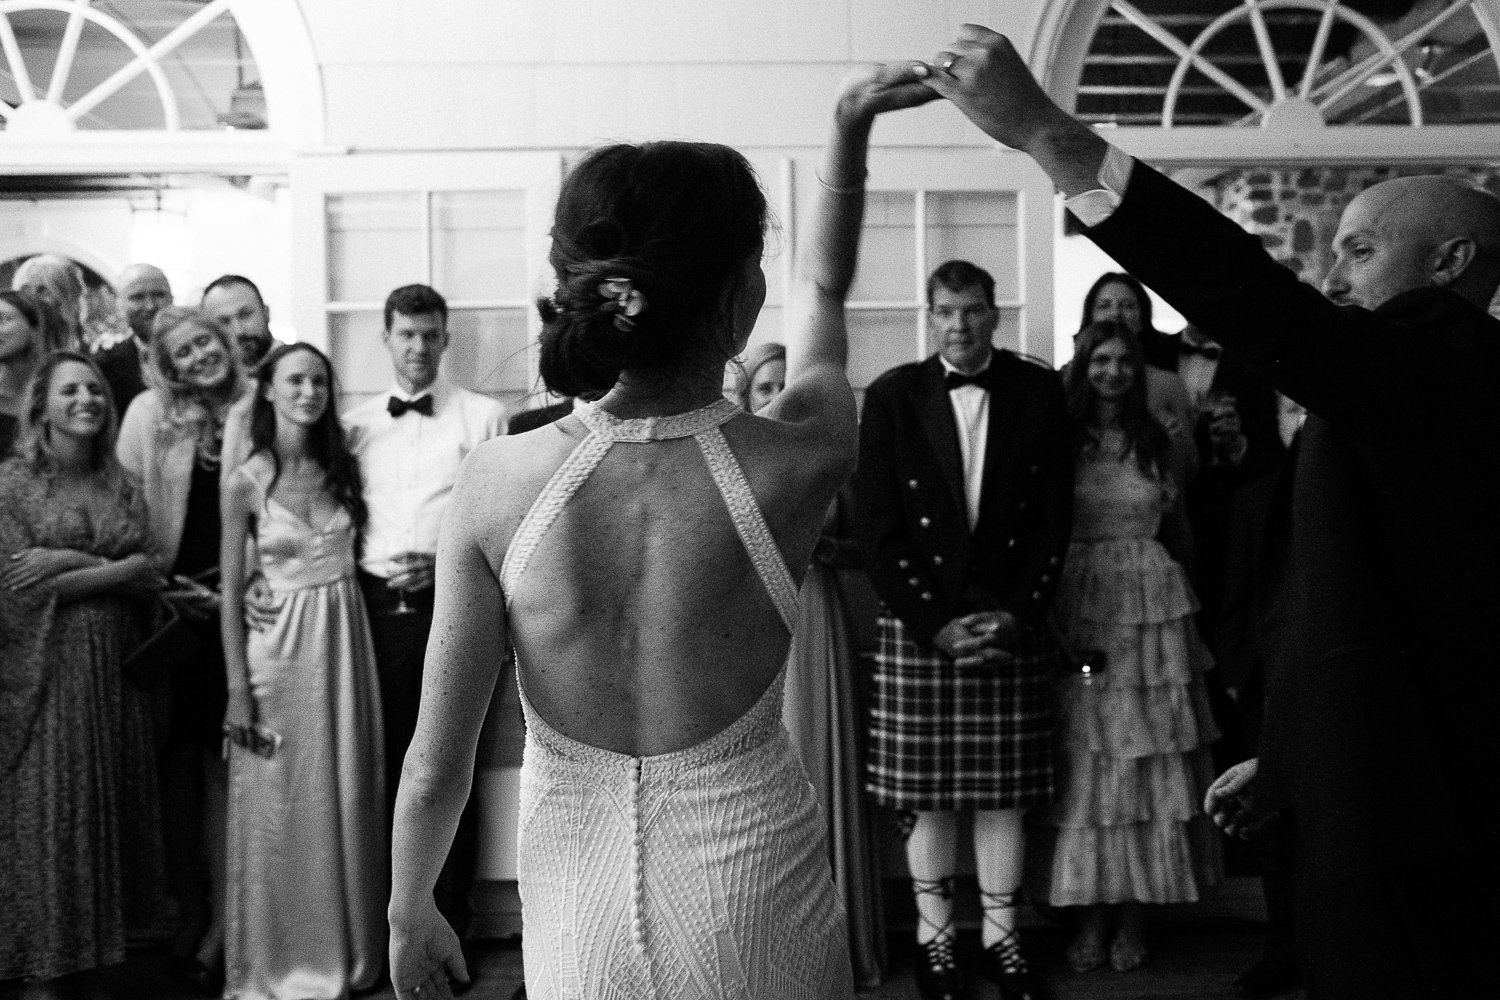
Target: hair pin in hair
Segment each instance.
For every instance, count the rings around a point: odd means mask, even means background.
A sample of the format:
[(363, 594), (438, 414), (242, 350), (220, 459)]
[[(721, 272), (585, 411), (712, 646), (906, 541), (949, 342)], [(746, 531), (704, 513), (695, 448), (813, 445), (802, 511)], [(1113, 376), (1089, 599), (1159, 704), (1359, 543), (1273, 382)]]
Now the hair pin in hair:
[(648, 303), (643, 294), (634, 288), (631, 279), (623, 277), (607, 277), (597, 288), (598, 294), (607, 300), (602, 307), (604, 311), (616, 313), (613, 323), (618, 330), (629, 332), (635, 328), (634, 317), (645, 311)]

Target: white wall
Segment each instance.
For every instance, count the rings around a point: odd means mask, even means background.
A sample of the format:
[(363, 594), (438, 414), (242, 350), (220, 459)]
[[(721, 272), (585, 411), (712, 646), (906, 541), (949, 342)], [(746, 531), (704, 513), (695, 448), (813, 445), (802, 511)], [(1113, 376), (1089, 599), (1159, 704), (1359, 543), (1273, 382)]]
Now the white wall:
[[(364, 148), (582, 148), (612, 139), (671, 136), (716, 141), (743, 147), (821, 144), (832, 89), (850, 62), (928, 57), (946, 44), (959, 24), (972, 19), (1014, 34), (1025, 51), (1042, 5), (1036, 0), (1001, 3), (906, 0), (751, 0), (734, 4), (693, 0), (470, 0), (302, 0), (326, 87), (326, 137), (333, 144)], [(907, 117), (881, 130), (880, 143), (924, 146), (989, 144), (944, 107)]]

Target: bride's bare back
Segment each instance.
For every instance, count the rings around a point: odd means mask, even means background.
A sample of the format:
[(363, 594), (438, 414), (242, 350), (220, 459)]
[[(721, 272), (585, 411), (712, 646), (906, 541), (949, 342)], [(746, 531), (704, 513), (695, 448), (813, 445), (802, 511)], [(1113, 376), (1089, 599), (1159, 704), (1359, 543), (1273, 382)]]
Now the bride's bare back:
[[(779, 673), (790, 635), (740, 536), (697, 441), (690, 436), (666, 440), (615, 443), (560, 511), (506, 594), (509, 628), (527, 698), (551, 727), (583, 743), (637, 757), (694, 746), (744, 714)], [(738, 414), (721, 427), (787, 566), (806, 568), (824, 512), (847, 466), (832, 449), (807, 440), (806, 428)], [(515, 532), (547, 482), (589, 432), (576, 416), (515, 439), (498, 439), (476, 453), (467, 474), (478, 478), (476, 493), (493, 498), (487, 515), (497, 526), (480, 542), (487, 561), (498, 570), (515, 542)]]

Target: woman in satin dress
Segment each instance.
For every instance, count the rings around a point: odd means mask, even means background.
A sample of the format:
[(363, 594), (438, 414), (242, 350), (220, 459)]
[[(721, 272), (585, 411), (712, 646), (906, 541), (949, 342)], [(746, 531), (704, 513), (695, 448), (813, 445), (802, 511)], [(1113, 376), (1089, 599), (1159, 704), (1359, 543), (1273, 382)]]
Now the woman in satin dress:
[(877, 114), (932, 99), (908, 67), (873, 67), (852, 75), (840, 90), (791, 311), (787, 389), (762, 415), (748, 415), (722, 397), (724, 363), (743, 349), (766, 295), (761, 263), (767, 204), (747, 161), (730, 149), (709, 144), (659, 143), (598, 149), (575, 166), (559, 193), (551, 256), (559, 288), (543, 305), (542, 374), (554, 392), (598, 399), (548, 428), (488, 442), (471, 455), (457, 483), (438, 552), (436, 609), (417, 733), (405, 762), (396, 816), (391, 921), (393, 982), (401, 1000), (449, 996), (449, 978), (467, 978), (457, 940), (435, 910), (431, 890), (469, 789), (479, 731), (508, 644), (514, 651), (529, 731), (522, 773), (519, 867), (528, 998), (624, 996), (834, 998), (853, 995), (847, 941), (813, 794), (780, 720), (780, 685), (796, 613), (795, 585), (811, 559), (828, 505), (853, 464), (857, 432), (843, 311), (858, 243), (869, 132)]
[[(224, 723), (230, 763), (225, 930), (225, 997), (231, 1000), (338, 1000), (374, 985), (383, 967), (385, 872), (383, 736), (378, 685), (368, 619), (355, 575), (356, 539), (365, 519), (359, 473), (333, 409), (332, 366), (317, 348), (302, 343), (277, 346), (259, 366), (250, 421), (251, 457), (226, 477), (221, 558), (226, 614), (220, 616), (229, 696)], [(243, 618), (246, 540), (253, 535), (260, 573), (273, 595), (275, 623), (247, 634)]]

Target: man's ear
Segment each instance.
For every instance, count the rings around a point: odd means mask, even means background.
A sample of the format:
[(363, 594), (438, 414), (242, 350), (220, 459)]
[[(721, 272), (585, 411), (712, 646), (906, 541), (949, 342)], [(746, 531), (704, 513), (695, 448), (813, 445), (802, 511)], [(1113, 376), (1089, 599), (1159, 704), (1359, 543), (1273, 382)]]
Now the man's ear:
[(1433, 250), (1429, 258), (1430, 273), (1433, 284), (1439, 287), (1448, 287), (1458, 282), (1463, 276), (1476, 257), (1478, 249), (1473, 239), (1465, 236), (1451, 238), (1440, 243)]

